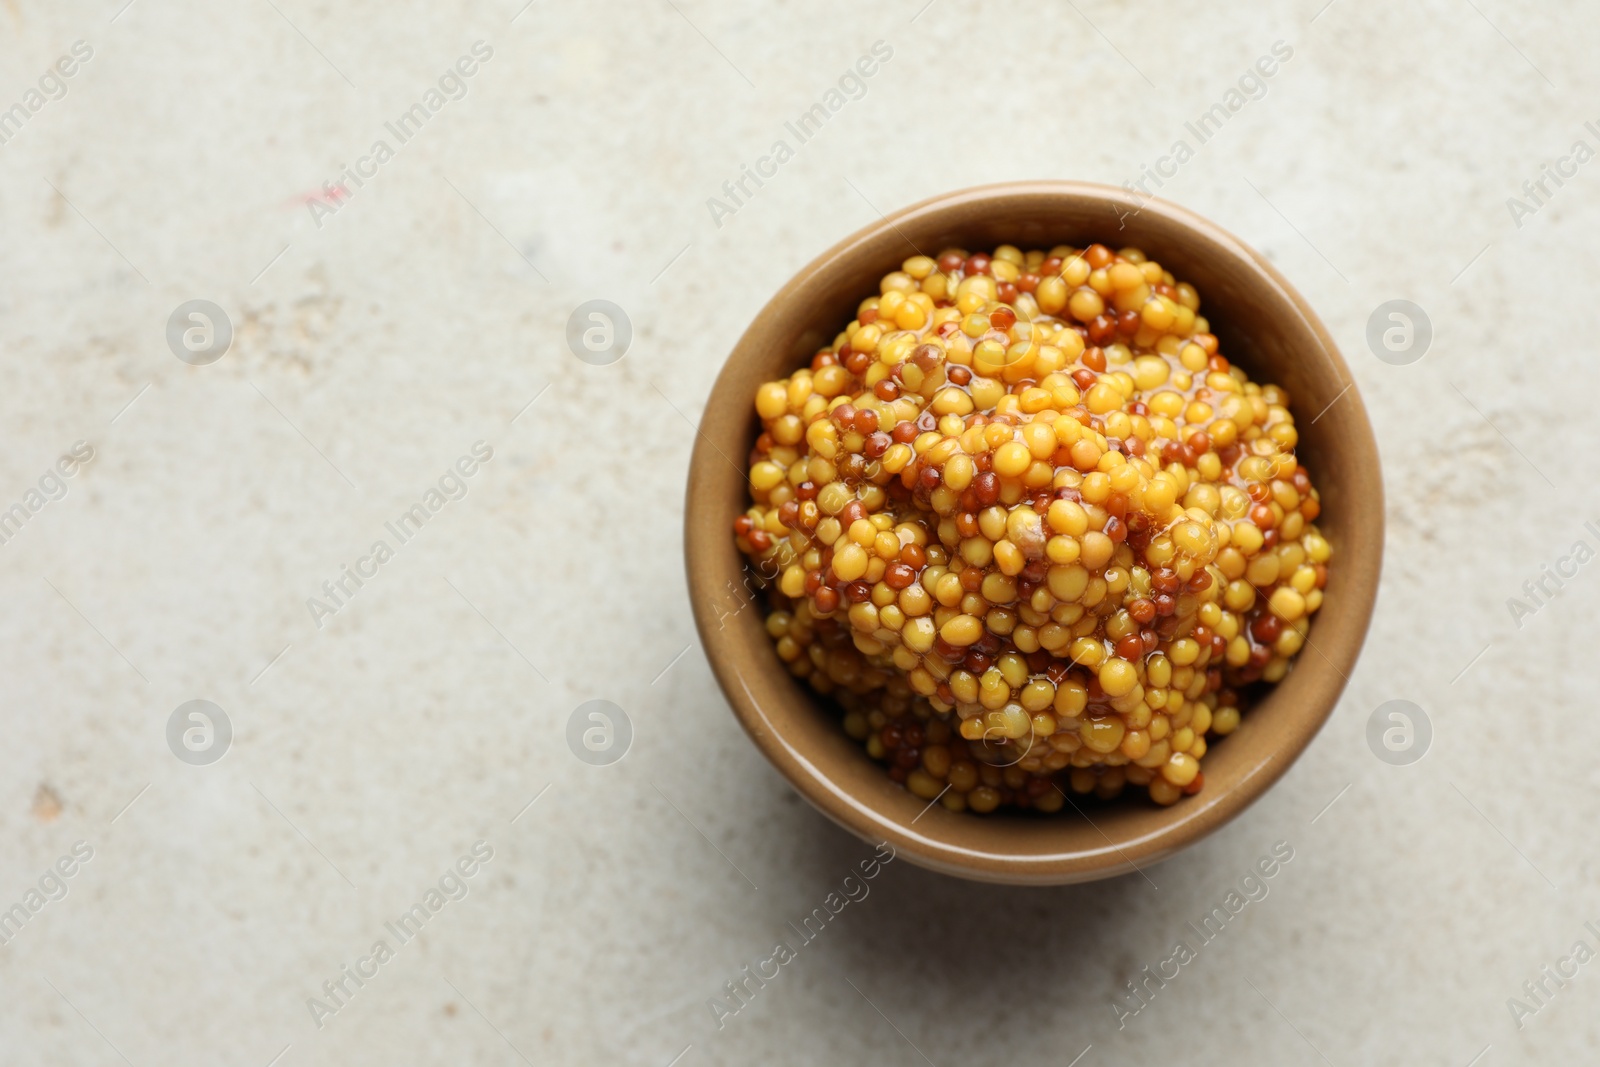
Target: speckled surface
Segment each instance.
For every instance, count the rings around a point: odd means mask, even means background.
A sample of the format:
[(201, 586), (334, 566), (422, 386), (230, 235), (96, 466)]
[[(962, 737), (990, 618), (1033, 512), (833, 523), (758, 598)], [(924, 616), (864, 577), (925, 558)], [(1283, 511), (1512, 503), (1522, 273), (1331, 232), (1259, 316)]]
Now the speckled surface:
[[(0, 1), (0, 113), (21, 102), (27, 120), (0, 148), (0, 511), (20, 502), (75, 441), (95, 454), (0, 547), (0, 664), (8, 740), (0, 774), (0, 911), (21, 903), (77, 841), (93, 853), (0, 949), (0, 1064), (669, 1063), (1485, 1064), (1579, 1061), (1600, 1041), (1600, 963), (1561, 964), (1578, 939), (1600, 950), (1595, 854), (1594, 565), (1561, 562), (1600, 519), (1590, 277), (1600, 164), (1560, 163), (1578, 139), (1600, 150), (1594, 16), (1577, 6), (1459, 3), (1083, 4), (1001, 11), (953, 1), (753, 7), (727, 2), (347, 4)], [(1390, 504), (1385, 583), (1367, 650), (1331, 723), (1282, 784), (1221, 834), (1142, 875), (1054, 891), (974, 886), (892, 863), (733, 1016), (708, 1007), (871, 853), (800, 803), (737, 730), (693, 635), (681, 561), (681, 495), (694, 418), (730, 343), (793, 269), (876, 214), (955, 187), (1018, 177), (1135, 180), (1279, 40), (1294, 53), (1160, 189), (1266, 252), (1318, 308), (1348, 356), (1383, 449)], [(333, 215), (307, 206), (481, 39), (494, 53)], [(209, 366), (186, 366), (167, 348), (167, 316), (192, 298), (217, 302), (235, 327), (231, 350)], [(594, 297), (626, 308), (634, 339), (620, 362), (592, 367), (567, 350), (567, 316)], [(1391, 767), (1367, 747), (1368, 716), (1392, 698), (1426, 708), (1434, 739), (1420, 763)], [(1368, 316), (1396, 297), (1422, 305), (1435, 334), (1421, 361), (1390, 366), (1367, 349)], [(594, 698), (625, 708), (634, 736), (624, 760), (591, 767), (567, 747), (568, 716)], [(192, 698), (221, 706), (234, 734), (220, 762), (187, 766), (167, 747), (167, 719)], [(880, 40), (893, 54), (804, 146), (784, 130)], [(1280, 841), (1294, 856), (1211, 943), (1191, 930)], [(404, 545), (385, 531), (481, 440), (493, 453)], [(319, 629), (305, 603), (382, 538), (394, 553)], [(714, 221), (706, 201), (787, 136), (795, 153), (735, 211)], [(1546, 567), (1576, 570), (1559, 596), (1518, 620), (1506, 604)], [(1135, 1016), (1125, 984), (1160, 968), (1182, 938), (1197, 951)], [(94, 53), (36, 113), (25, 94), (80, 39)], [(339, 1005), (321, 989), (382, 941), (391, 956)], [(443, 878), (452, 894), (409, 942), (387, 927)], [(1506, 202), (1547, 163), (1571, 174), (1519, 220)], [(1535, 999), (1521, 988), (1548, 965), (1577, 972)], [(492, 859), (445, 878), (479, 840)]]

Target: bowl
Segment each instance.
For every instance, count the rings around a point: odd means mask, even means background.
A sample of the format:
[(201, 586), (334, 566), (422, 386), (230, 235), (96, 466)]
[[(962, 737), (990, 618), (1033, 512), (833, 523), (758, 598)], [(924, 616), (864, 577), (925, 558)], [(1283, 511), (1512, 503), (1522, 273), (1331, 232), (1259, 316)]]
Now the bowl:
[[(688, 582), (697, 628), (715, 676), (741, 724), (767, 759), (822, 813), (869, 844), (888, 843), (901, 858), (950, 875), (1011, 884), (1064, 884), (1134, 872), (1190, 846), (1238, 815), (1284, 774), (1328, 719), (1357, 659), (1375, 602), (1383, 542), (1383, 485), (1374, 436), (1353, 378), (1324, 325), (1278, 270), (1224, 229), (1167, 201), (1141, 201), (1118, 188), (1075, 182), (1021, 182), (967, 189), (931, 198), (863, 227), (807, 264), (770, 300), (734, 346), (706, 402), (689, 470), (685, 525)], [(850, 321), (860, 300), (877, 292), (878, 279), (918, 252), (935, 255), (948, 246), (987, 251), (1005, 242), (1025, 249), (1096, 242), (1139, 247), (1198, 290), (1223, 352), (1257, 381), (1287, 388), (1301, 437), (1296, 452), (1323, 496), (1319, 527), (1334, 549), (1323, 607), (1314, 615), (1308, 641), (1286, 678), (1246, 711), (1239, 728), (1206, 752), (1204, 789), (1165, 808), (1131, 797), (1103, 804), (1079, 797), (1055, 815), (955, 813), (917, 798), (898, 784), (843, 731), (838, 713), (785, 670), (763, 626), (764, 610), (751, 596), (745, 561), (735, 546), (731, 522), (749, 506), (744, 467), (760, 425), (752, 402), (757, 386), (800, 367)]]

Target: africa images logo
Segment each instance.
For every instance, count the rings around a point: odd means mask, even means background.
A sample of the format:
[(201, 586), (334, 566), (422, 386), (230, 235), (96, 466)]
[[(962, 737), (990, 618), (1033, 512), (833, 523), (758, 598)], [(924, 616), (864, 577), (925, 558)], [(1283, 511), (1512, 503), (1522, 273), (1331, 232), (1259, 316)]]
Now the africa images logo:
[(420, 133), (424, 125), (451, 101), (459, 101), (468, 95), (470, 78), (477, 74), (481, 65), (493, 57), (494, 49), (480, 39), (471, 46), (471, 55), (463, 55), (438, 78), (436, 88), (430, 86), (419, 101), (408, 108), (393, 122), (385, 122), (385, 128), (395, 141), (393, 146), (383, 138), (374, 141), (367, 154), (357, 158), (353, 166), (344, 166), (337, 177), (324, 183), (322, 197), (307, 199), (307, 205), (316, 227), (321, 230), (326, 217), (337, 214), (366, 182), (376, 177), (380, 168), (395, 158), (398, 146), (403, 146)]
[(367, 983), (379, 976), (382, 967), (394, 959), (398, 948), (412, 942), (422, 933), (424, 926), (450, 903), (464, 900), (472, 890), (469, 881), (495, 857), (494, 849), (487, 841), (479, 840), (439, 877), (436, 885), (430, 885), (413, 905), (395, 919), (384, 923), (385, 930), (395, 940), (392, 946), (389, 937), (378, 937), (367, 954), (356, 959), (354, 965), (342, 964), (338, 974), (321, 985), (321, 997), (308, 997), (305, 1004), (319, 1030), (326, 1026), (326, 1021), (339, 1013)]

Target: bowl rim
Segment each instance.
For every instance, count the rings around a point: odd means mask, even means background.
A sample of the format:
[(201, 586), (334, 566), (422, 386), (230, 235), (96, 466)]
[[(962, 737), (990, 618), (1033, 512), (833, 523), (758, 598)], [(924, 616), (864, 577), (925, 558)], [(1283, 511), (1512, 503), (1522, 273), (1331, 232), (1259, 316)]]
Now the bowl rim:
[[(1080, 181), (1034, 180), (989, 184), (942, 193), (883, 216), (839, 240), (796, 272), (766, 303), (730, 351), (707, 398), (689, 465), (684, 528), (688, 588), (697, 631), (713, 672), (738, 721), (764, 755), (802, 796), (832, 821), (868, 842), (887, 841), (896, 851), (918, 865), (968, 879), (1015, 884), (1061, 884), (1129, 874), (1193, 844), (1235, 818), (1283, 776), (1332, 715), (1368, 632), (1381, 568), (1384, 520), (1382, 481), (1375, 438), (1355, 380), (1326, 327), (1297, 290), (1270, 262), (1227, 230), (1185, 208), (1160, 198), (1143, 199), (1117, 187)], [(1361, 547), (1346, 564), (1342, 608), (1349, 637), (1340, 645), (1316, 650), (1339, 680), (1323, 685), (1316, 708), (1302, 715), (1288, 739), (1228, 789), (1210, 797), (1206, 791), (1163, 810), (1174, 814), (1150, 832), (1117, 842), (1099, 829), (1105, 845), (1072, 851), (1022, 855), (957, 846), (884, 813), (840, 785), (786, 738), (765, 709), (779, 699), (778, 685), (798, 690), (810, 701), (814, 695), (786, 672), (768, 669), (749, 679), (724, 653), (730, 639), (709, 599), (694, 593), (717, 585), (725, 573), (727, 525), (704, 522), (705, 509), (718, 506), (705, 470), (730, 460), (711, 438), (736, 363), (746, 356), (766, 323), (800, 291), (892, 234), (931, 223), (950, 213), (1017, 197), (1054, 201), (1071, 200), (1107, 210), (1108, 218), (1144, 214), (1246, 267), (1250, 286), (1299, 319), (1294, 331), (1315, 340), (1318, 353), (1347, 385), (1346, 440), (1340, 445), (1369, 460), (1359, 510), (1350, 516), (1347, 541)], [(914, 811), (924, 803), (901, 789)], [(1304, 670), (1303, 649), (1295, 670)]]

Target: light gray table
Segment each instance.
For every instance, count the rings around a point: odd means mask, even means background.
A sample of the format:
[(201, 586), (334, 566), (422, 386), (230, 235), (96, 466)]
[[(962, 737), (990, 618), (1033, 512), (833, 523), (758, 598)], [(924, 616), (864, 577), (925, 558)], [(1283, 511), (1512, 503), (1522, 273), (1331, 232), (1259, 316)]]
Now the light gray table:
[[(1600, 150), (1593, 12), (1491, 0), (1116, 5), (816, 4), (479, 2), (421, 5), (10, 0), (0, 6), (0, 510), (21, 504), (27, 520), (0, 547), (6, 746), (0, 765), (0, 909), (22, 905), (0, 948), (0, 1061), (7, 1064), (668, 1063), (1531, 1064), (1593, 1058), (1600, 963), (1561, 963), (1578, 939), (1597, 949), (1594, 564), (1561, 563), (1577, 540), (1598, 548), (1593, 270), (1600, 164), (1566, 161), (1576, 140)], [(1073, 889), (1020, 891), (966, 884), (893, 863), (735, 1015), (708, 1006), (870, 853), (802, 804), (741, 735), (712, 680), (689, 617), (680, 560), (681, 485), (701, 402), (730, 343), (792, 270), (876, 214), (961, 185), (1028, 177), (1134, 180), (1165, 170), (1154, 190), (1217, 220), (1270, 256), (1323, 314), (1348, 357), (1381, 441), (1390, 498), (1386, 579), (1369, 646), (1330, 725), (1284, 781), (1223, 833), (1146, 874)], [(1126, 994), (1280, 841), (1294, 858), (1140, 1010)], [(1368, 717), (1396, 698), (1426, 708), (1434, 735), (1422, 762), (1392, 767), (1368, 749)], [(573, 709), (596, 698), (625, 708), (633, 738), (621, 763), (588, 766), (564, 740)], [(621, 361), (592, 366), (567, 349), (568, 316), (592, 298), (623, 307), (633, 336)], [(1434, 333), (1421, 361), (1391, 366), (1368, 349), (1368, 317), (1393, 298), (1421, 305)], [(206, 366), (175, 359), (165, 324), (189, 300), (214, 302), (233, 330), (227, 352)], [(1560, 594), (1522, 618), (1507, 604), (1550, 566), (1570, 573)], [(205, 323), (181, 318), (178, 348), (203, 363)], [(93, 457), (58, 482), (48, 472), (80, 440)], [(1577, 972), (1531, 999), (1544, 966)], [(1281, 42), (1271, 78), (1244, 77)]]

